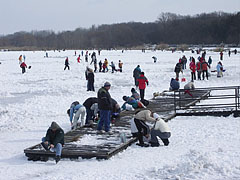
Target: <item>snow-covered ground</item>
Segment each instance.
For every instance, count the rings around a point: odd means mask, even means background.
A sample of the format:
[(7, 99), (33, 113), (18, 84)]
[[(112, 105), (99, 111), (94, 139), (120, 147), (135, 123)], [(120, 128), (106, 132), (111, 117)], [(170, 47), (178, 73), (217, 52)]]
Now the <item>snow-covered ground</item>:
[[(64, 159), (56, 166), (54, 161), (42, 162), (36, 162), (28, 161), (23, 152), (24, 149), (40, 142), (51, 122), (56, 121), (66, 131), (70, 130), (70, 123), (66, 111), (75, 99), (82, 103), (87, 97), (96, 96), (96, 92), (87, 92), (84, 72), (88, 63), (84, 62), (78, 64), (74, 55), (74, 51), (48, 51), (50, 58), (44, 58), (45, 52), (0, 52), (0, 161), (0, 179), (120, 179), (219, 179), (240, 179), (240, 155), (239, 151), (240, 145), (240, 118), (228, 117), (177, 117), (168, 122), (172, 132), (169, 147), (162, 146), (155, 148), (143, 148), (133, 145), (108, 160), (100, 160), (93, 159), (87, 160), (79, 159), (75, 161)], [(133, 69), (139, 64), (149, 81), (149, 85), (146, 90), (146, 99), (152, 98), (152, 94), (157, 91), (161, 92), (169, 88), (170, 79), (175, 76), (173, 70), (178, 59), (184, 55), (188, 58), (193, 55), (196, 59), (199, 55), (186, 52), (146, 51), (146, 54), (139, 51), (102, 51), (97, 59), (102, 61), (106, 58), (117, 65), (119, 59), (123, 62), (123, 73), (95, 73), (95, 90), (99, 89), (106, 80), (112, 84), (110, 91), (111, 96), (121, 104), (123, 103), (122, 96), (129, 95), (134, 82), (132, 75)], [(240, 54), (228, 56), (225, 51), (223, 63), (225, 71), (223, 78), (217, 78), (216, 73), (212, 73), (208, 81), (195, 81), (195, 87), (235, 86), (240, 84)], [(25, 74), (21, 74), (21, 70), (18, 63), (18, 57), (22, 54), (26, 55), (26, 64), (32, 66)], [(207, 51), (207, 60), (210, 55), (213, 60), (212, 69), (216, 69), (216, 65), (219, 59), (219, 54), (212, 51)], [(69, 57), (71, 70), (63, 71), (65, 56)], [(184, 76), (189, 82), (190, 78), (190, 69), (184, 71)], [(152, 55), (158, 58), (157, 63), (153, 63)], [(181, 83), (182, 88), (185, 83)], [(85, 139), (86, 143), (91, 144)]]

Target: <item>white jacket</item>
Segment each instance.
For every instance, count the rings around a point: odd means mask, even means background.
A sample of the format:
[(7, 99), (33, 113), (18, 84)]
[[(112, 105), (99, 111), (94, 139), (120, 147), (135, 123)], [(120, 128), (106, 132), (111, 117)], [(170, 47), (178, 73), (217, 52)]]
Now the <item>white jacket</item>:
[(155, 130), (159, 130), (163, 133), (166, 132), (170, 132), (170, 130), (167, 123), (162, 119), (160, 118), (158, 118), (155, 124), (154, 129)]

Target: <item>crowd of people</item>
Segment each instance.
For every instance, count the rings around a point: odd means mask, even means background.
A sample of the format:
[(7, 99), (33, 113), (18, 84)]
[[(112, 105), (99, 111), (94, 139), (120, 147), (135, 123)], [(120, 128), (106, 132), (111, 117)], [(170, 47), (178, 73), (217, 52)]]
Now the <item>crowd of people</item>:
[[(122, 106), (119, 105), (117, 101), (112, 98), (109, 92), (111, 85), (107, 80), (100, 89), (98, 89), (96, 97), (89, 97), (82, 103), (75, 101), (71, 103), (70, 107), (67, 111), (69, 118), (71, 130), (74, 130), (85, 127), (94, 127), (93, 124), (97, 124), (96, 130), (98, 134), (114, 134), (111, 130), (111, 123), (120, 118), (121, 111), (128, 110), (134, 110), (135, 114), (131, 121), (131, 132), (133, 136), (137, 138), (139, 142), (136, 144), (142, 147), (149, 147), (147, 146), (157, 147), (160, 145), (158, 138), (162, 140), (163, 145), (168, 146), (171, 133), (167, 123), (157, 114), (146, 108), (148, 107), (149, 101), (145, 99), (145, 89), (150, 84), (145, 74), (141, 69), (139, 64), (134, 68), (133, 73), (134, 83), (135, 87), (131, 89), (131, 95), (124, 95), (122, 98), (124, 102)], [(189, 57), (189, 68), (188, 65), (188, 61), (186, 55), (182, 56), (176, 64), (174, 70), (176, 77), (171, 79), (169, 91), (179, 90), (180, 86), (179, 80), (180, 78), (180, 74), (188, 68), (191, 70), (191, 82), (189, 82), (184, 86), (185, 92), (191, 96), (191, 92), (189, 91), (196, 89), (193, 82), (196, 80), (202, 80), (209, 79), (209, 71), (212, 67), (212, 59), (210, 55), (207, 62), (205, 50), (197, 59), (197, 63), (193, 56)], [(87, 51), (85, 55), (85, 61), (88, 62), (89, 55), (92, 59), (90, 65), (94, 64), (94, 70), (87, 66), (86, 68), (85, 75), (87, 82), (87, 91), (95, 91), (94, 84), (94, 73), (101, 72), (105, 73), (109, 71), (108, 66), (111, 66), (111, 73), (122, 72), (123, 63), (119, 60), (117, 69), (113, 61), (109, 64), (107, 58), (105, 58), (103, 64), (101, 60), (98, 63), (95, 51), (91, 54)], [(55, 122), (53, 121), (41, 143), (44, 149), (57, 153), (55, 158), (57, 164), (61, 158), (61, 152), (64, 145), (64, 133), (61, 127)], [(217, 78), (223, 77), (223, 64), (222, 66), (223, 56), (220, 52), (220, 60), (216, 66)], [(70, 70), (68, 56), (65, 60), (65, 65), (64, 70)], [(78, 57), (75, 51), (75, 56), (77, 56), (77, 62), (81, 64), (81, 56), (83, 56), (83, 52)], [(19, 63), (21, 63), (22, 69), (26, 65), (22, 65), (22, 58), (19, 57)], [(154, 55), (154, 63), (156, 63), (157, 59)], [(149, 123), (145, 123), (149, 121), (152, 126), (150, 129)], [(24, 74), (26, 70), (22, 70)]]

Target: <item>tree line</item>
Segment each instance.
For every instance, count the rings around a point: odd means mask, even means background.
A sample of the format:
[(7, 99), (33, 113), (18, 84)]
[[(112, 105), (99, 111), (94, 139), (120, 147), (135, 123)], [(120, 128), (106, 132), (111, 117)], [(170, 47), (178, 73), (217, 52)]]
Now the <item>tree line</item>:
[(205, 13), (192, 16), (184, 16), (171, 13), (161, 13), (155, 22), (144, 23), (138, 22), (120, 23), (116, 24), (95, 26), (94, 24), (91, 28), (78, 28), (73, 31), (65, 31), (57, 33), (53, 31), (16, 32), (16, 33), (0, 37), (0, 47), (36, 47), (40, 49), (91, 49), (93, 48), (98, 49), (121, 48), (129, 48), (139, 46), (146, 44), (218, 44), (222, 43), (239, 45), (240, 39), (240, 12), (234, 13), (215, 12), (211, 13)]

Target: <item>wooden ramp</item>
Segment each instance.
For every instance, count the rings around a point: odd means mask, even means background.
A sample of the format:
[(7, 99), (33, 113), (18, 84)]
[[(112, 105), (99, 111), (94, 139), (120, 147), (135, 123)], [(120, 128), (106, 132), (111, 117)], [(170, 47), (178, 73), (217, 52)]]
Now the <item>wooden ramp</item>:
[[(137, 139), (132, 137), (130, 127), (130, 121), (136, 111), (124, 111), (120, 113), (120, 118), (115, 120), (116, 121), (112, 123), (111, 128), (113, 135), (103, 134), (97, 136), (96, 128), (96, 124), (91, 128), (79, 128), (75, 130), (67, 132), (65, 135), (65, 145), (62, 151), (62, 158), (68, 158), (72, 159), (83, 158), (87, 158), (108, 159), (119, 152), (125, 149), (133, 143), (137, 141)], [(166, 121), (176, 116), (175, 110), (174, 97), (172, 92), (163, 95), (150, 100), (147, 108), (157, 113)], [(40, 144), (37, 144), (24, 150), (25, 155), (27, 156), (29, 160), (38, 161), (36, 160), (47, 161), (49, 157), (54, 157), (55, 153), (49, 151), (45, 151)], [(202, 99), (206, 96), (206, 91), (204, 92), (197, 92), (193, 93), (195, 97)], [(194, 103), (193, 100), (186, 95), (186, 101), (182, 101), (187, 105), (190, 103)], [(124, 133), (126, 137), (126, 141), (124, 142), (121, 141), (120, 134), (122, 134)], [(185, 98), (182, 95), (181, 98)], [(95, 144), (91, 144), (92, 141)]]

